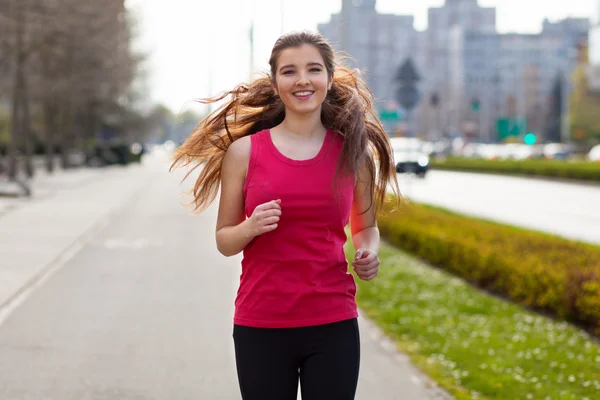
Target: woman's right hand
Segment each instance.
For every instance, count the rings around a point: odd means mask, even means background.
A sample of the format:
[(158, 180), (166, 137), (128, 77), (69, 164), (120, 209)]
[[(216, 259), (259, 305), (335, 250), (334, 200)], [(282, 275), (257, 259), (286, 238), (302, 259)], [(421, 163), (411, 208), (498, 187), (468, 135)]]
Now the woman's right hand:
[(277, 199), (260, 205), (255, 208), (251, 216), (245, 221), (248, 230), (251, 236), (255, 237), (274, 230), (276, 229), (282, 213), (281, 210), (281, 200)]

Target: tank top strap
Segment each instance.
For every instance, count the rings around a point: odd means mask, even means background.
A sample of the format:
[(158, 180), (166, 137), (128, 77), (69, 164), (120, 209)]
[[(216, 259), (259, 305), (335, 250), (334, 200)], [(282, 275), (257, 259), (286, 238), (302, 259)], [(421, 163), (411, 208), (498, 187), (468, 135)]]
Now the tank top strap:
[(250, 181), (256, 165), (258, 159), (262, 158), (263, 156), (258, 157), (260, 153), (265, 147), (265, 142), (264, 144), (266, 130), (264, 130), (250, 135), (251, 145), (250, 155), (248, 164), (247, 169), (246, 176), (243, 188), (244, 195), (246, 195), (248, 185)]

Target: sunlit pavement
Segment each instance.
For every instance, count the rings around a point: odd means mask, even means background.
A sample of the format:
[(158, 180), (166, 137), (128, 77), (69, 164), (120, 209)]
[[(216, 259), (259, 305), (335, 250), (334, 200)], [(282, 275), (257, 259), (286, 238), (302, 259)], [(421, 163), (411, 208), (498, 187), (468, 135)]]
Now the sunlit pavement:
[[(47, 196), (24, 203), (0, 216), (0, 366), (0, 399), (69, 399), (100, 398), (171, 399), (239, 399), (233, 354), (232, 325), (233, 302), (240, 272), (240, 257), (225, 258), (216, 251), (214, 239), (216, 206), (199, 216), (191, 217), (189, 209), (182, 206), (180, 181), (183, 173), (169, 174), (162, 155), (153, 155), (141, 166), (91, 171), (87, 183), (51, 186)], [(429, 387), (428, 382), (369, 321), (361, 318), (362, 352), (361, 374), (357, 399), (413, 399), (417, 400), (449, 398), (439, 390)]]
[(401, 192), (410, 200), (427, 203), (447, 208), (462, 213), (513, 225), (555, 234), (577, 240), (600, 244), (600, 189), (600, 185), (562, 182), (531, 178), (524, 178), (485, 174), (430, 170), (424, 180), (411, 175), (398, 174)]

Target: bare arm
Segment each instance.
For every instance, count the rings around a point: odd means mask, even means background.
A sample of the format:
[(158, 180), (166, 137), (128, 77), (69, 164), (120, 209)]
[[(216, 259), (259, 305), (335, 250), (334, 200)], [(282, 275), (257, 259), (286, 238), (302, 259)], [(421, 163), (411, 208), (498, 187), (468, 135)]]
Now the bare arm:
[(221, 171), (221, 190), (216, 230), (217, 249), (225, 256), (232, 256), (241, 252), (254, 237), (276, 228), (281, 214), (279, 203), (274, 201), (256, 207), (251, 217), (247, 219), (245, 217), (243, 188), (246, 176), (251, 147), (250, 137), (243, 137), (231, 144), (225, 155)]
[(377, 225), (375, 212), (374, 195), (371, 190), (370, 185), (372, 178), (365, 166), (359, 172), (355, 188), (350, 221), (353, 244), (357, 250), (354, 261), (352, 263), (359, 278), (366, 280), (371, 280), (376, 276), (378, 271), (379, 261), (377, 254), (379, 249), (380, 239), (380, 234)]

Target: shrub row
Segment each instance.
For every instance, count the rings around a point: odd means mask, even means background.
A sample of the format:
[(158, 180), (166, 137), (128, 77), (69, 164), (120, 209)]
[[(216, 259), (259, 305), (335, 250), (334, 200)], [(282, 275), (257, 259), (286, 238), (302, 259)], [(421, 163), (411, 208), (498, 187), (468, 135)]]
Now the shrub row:
[(508, 297), (521, 304), (591, 328), (600, 334), (600, 247), (568, 240), (550, 235), (458, 215), (435, 207), (407, 203), (394, 211), (388, 202), (379, 222), (381, 234), (391, 243), (419, 256), (432, 264), (450, 271), (485, 289)]
[(438, 169), (461, 171), (494, 173), (514, 175), (537, 176), (592, 181), (596, 181), (600, 182), (600, 163), (587, 162), (583, 161), (537, 160), (493, 160), (461, 158), (448, 158), (443, 160), (432, 160), (431, 168)]

